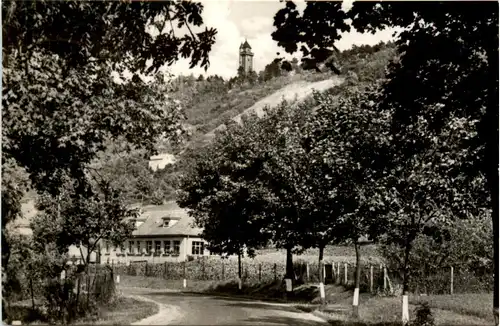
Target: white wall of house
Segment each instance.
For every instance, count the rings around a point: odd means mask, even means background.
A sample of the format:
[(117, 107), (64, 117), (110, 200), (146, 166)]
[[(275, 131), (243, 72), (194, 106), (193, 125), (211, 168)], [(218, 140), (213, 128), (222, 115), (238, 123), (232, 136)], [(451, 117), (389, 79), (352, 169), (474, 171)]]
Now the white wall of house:
[[(172, 262), (181, 262), (187, 260), (187, 256), (207, 256), (211, 254), (206, 248), (206, 243), (201, 237), (160, 237), (142, 238), (143, 237), (126, 240), (122, 248), (114, 248), (110, 243), (107, 247), (104, 241), (101, 244), (101, 263), (125, 263), (137, 261), (146, 261), (151, 263)], [(203, 242), (203, 251), (201, 251), (201, 245)], [(148, 244), (151, 250), (148, 252)], [(172, 254), (166, 254), (169, 250)], [(140, 242), (140, 247), (137, 246)], [(193, 255), (193, 249), (195, 250)]]

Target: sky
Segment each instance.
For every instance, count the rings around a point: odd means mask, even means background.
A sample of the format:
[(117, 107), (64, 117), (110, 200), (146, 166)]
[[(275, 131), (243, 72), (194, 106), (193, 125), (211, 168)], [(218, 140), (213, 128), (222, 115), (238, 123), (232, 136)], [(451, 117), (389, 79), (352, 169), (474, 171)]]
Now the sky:
[[(239, 46), (246, 38), (251, 46), (254, 54), (253, 63), (254, 71), (260, 71), (275, 58), (277, 52), (286, 57), (284, 50), (278, 47), (276, 42), (272, 40), (271, 34), (274, 30), (273, 23), (275, 13), (286, 5), (278, 0), (201, 0), (204, 6), (203, 17), (205, 26), (216, 28), (218, 32), (215, 43), (210, 54), (210, 66), (206, 72), (198, 67), (189, 70), (189, 60), (182, 59), (167, 70), (175, 75), (188, 75), (192, 73), (196, 76), (200, 74), (207, 75), (217, 75), (228, 78), (236, 75), (238, 66)], [(392, 39), (393, 30), (386, 30), (374, 34), (362, 34), (355, 32), (345, 33), (342, 38), (336, 45), (340, 50), (348, 49), (354, 44), (359, 45), (364, 44), (373, 45), (383, 41), (388, 41)], [(304, 1), (294, 1), (298, 9), (302, 10), (306, 7)], [(350, 6), (353, 2), (345, 2), (345, 6)]]

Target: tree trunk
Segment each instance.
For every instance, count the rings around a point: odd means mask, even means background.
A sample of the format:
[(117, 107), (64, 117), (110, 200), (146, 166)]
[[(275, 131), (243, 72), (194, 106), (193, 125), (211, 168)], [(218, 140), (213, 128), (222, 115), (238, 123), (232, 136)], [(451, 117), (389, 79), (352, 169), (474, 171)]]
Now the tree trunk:
[(324, 250), (325, 246), (323, 245), (319, 245), (319, 259), (318, 263), (319, 269), (319, 280), (324, 283), (324, 276), (322, 272), (321, 266), (323, 262), (324, 254)]
[(292, 247), (287, 247), (286, 250), (286, 273), (285, 278), (287, 279), (291, 279), (293, 285), (294, 275), (293, 264)]
[(30, 292), (32, 304), (32, 310), (35, 311), (35, 305), (34, 296), (33, 281), (31, 276), (29, 281), (30, 283)]
[(354, 244), (355, 248), (356, 260), (355, 284), (355, 286), (353, 300), (353, 317), (355, 318), (359, 318), (359, 308), (358, 310), (359, 302), (359, 293), (360, 285), (361, 269), (360, 250), (358, 240), (357, 242), (357, 238)]
[(498, 172), (499, 145), (498, 122), (498, 71), (499, 67), (498, 56), (498, 35), (496, 29), (491, 36), (491, 40), (487, 45), (488, 53), (489, 75), (488, 103), (486, 113), (483, 118), (485, 122), (479, 132), (486, 144), (485, 153), (483, 160), (483, 168), (486, 172), (487, 186), (490, 194), (492, 214), (491, 215), (493, 227), (494, 280), (493, 289), (493, 312), (495, 321), (495, 325), (498, 325), (499, 311), (499, 280), (498, 276), (499, 272), (499, 259), (498, 255), (499, 239), (498, 225), (499, 215), (499, 195)]
[(320, 245), (319, 248), (319, 265), (318, 263), (319, 271), (319, 280), (321, 304), (324, 305), (326, 302), (324, 284), (325, 280), (323, 260), (324, 252), (324, 245)]
[(241, 255), (241, 251), (239, 251), (238, 254), (238, 276), (240, 280), (242, 277), (242, 270)]
[(410, 270), (409, 262), (410, 256), (412, 243), (413, 239), (409, 239), (406, 241), (405, 248), (404, 257), (403, 282), (402, 305), (402, 321), (403, 325), (407, 325), (409, 322), (409, 317), (408, 296), (409, 292)]
[(89, 243), (87, 243), (87, 260), (86, 265), (87, 283), (87, 308), (89, 307), (90, 303), (90, 291), (91, 293), (90, 284), (90, 258)]

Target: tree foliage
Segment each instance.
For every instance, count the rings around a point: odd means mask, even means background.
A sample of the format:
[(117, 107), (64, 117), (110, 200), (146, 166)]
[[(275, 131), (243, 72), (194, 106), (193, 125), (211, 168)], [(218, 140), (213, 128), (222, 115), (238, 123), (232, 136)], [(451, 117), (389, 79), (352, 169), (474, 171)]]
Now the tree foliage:
[[(456, 6), (446, 2), (404, 4), (383, 2), (355, 2), (349, 10), (343, 11), (341, 3), (309, 2), (302, 16), (296, 9), (295, 5), (290, 3), (276, 14), (273, 38), (290, 53), (297, 51), (298, 45), (305, 42), (309, 49), (301, 48), (306, 55), (309, 50), (313, 61), (325, 61), (327, 55), (333, 52), (334, 42), (339, 39), (341, 33), (355, 28), (359, 32), (373, 32), (388, 28), (402, 29), (395, 42), (401, 57), (390, 66), (388, 77), (379, 100), (379, 107), (393, 110), (393, 126), (397, 133), (404, 133), (424, 121), (429, 124), (424, 129), (438, 133), (454, 124), (457, 120), (479, 121), (475, 137), (462, 137), (459, 146), (473, 155), (463, 162), (459, 170), (465, 176), (470, 176), (469, 183), (473, 183), (478, 174), (485, 177), (483, 184), (488, 190), (491, 199), (482, 203), (492, 211), (494, 250), (498, 247), (498, 67), (498, 2), (483, 3), (479, 6), (469, 2), (463, 2)], [(416, 146), (407, 146), (405, 151), (398, 152), (409, 162), (415, 161), (415, 156), (428, 154), (432, 146), (424, 136), (421, 140), (414, 138)], [(436, 173), (437, 180), (443, 180), (443, 173), (451, 172), (450, 178), (456, 178), (456, 168)], [(495, 319), (498, 324), (498, 293), (494, 293)], [(498, 259), (495, 261), (495, 292), (498, 287)], [(408, 174), (418, 166), (404, 168)]]
[(133, 229), (133, 223), (131, 219), (137, 216), (137, 210), (128, 208), (123, 202), (120, 191), (112, 188), (106, 181), (96, 182), (89, 182), (82, 186), (79, 181), (68, 180), (64, 185), (62, 193), (56, 197), (45, 195), (40, 198), (38, 205), (40, 212), (31, 224), (34, 234), (34, 240), (38, 249), (43, 252), (45, 247), (54, 243), (59, 254), (65, 254), (72, 245), (85, 250), (86, 254), (82, 257), (87, 265), (90, 255), (97, 247), (100, 241), (106, 240), (116, 246), (120, 246), (130, 236)]
[[(151, 72), (166, 64), (171, 65), (180, 58), (189, 58), (191, 67), (201, 64), (205, 69), (209, 64), (208, 55), (215, 41), (216, 29), (207, 28), (203, 31), (193, 33), (192, 28), (200, 28), (203, 24), (202, 16), (203, 4), (185, 1), (179, 2), (172, 1), (157, 3), (119, 1), (92, 4), (78, 1), (63, 1), (59, 2), (45, 1), (6, 1), (2, 4), (3, 36), (3, 45), (4, 55), (15, 53), (16, 57), (38, 52), (51, 53), (65, 59), (70, 67), (83, 66), (97, 62), (108, 62), (113, 64), (113, 69), (121, 72), (125, 69), (135, 72), (140, 71)], [(13, 59), (7, 56), (4, 60)], [(147, 60), (153, 61), (148, 65)]]

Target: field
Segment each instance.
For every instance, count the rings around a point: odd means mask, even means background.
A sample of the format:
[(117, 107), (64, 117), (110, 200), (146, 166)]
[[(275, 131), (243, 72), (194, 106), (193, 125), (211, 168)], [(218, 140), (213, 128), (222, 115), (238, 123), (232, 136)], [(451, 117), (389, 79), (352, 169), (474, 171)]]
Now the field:
[[(324, 259), (325, 263), (338, 262), (355, 263), (355, 251), (353, 246), (327, 246), (324, 251)], [(283, 249), (277, 249), (271, 248), (267, 249), (258, 250), (255, 259), (256, 261), (267, 262), (286, 262), (286, 251)], [(362, 246), (360, 250), (361, 258), (365, 263), (380, 264), (382, 260), (377, 251), (377, 247), (373, 245)], [(294, 255), (293, 258), (295, 262), (300, 262), (317, 263), (319, 258), (319, 253), (318, 249), (309, 249), (299, 255)]]

